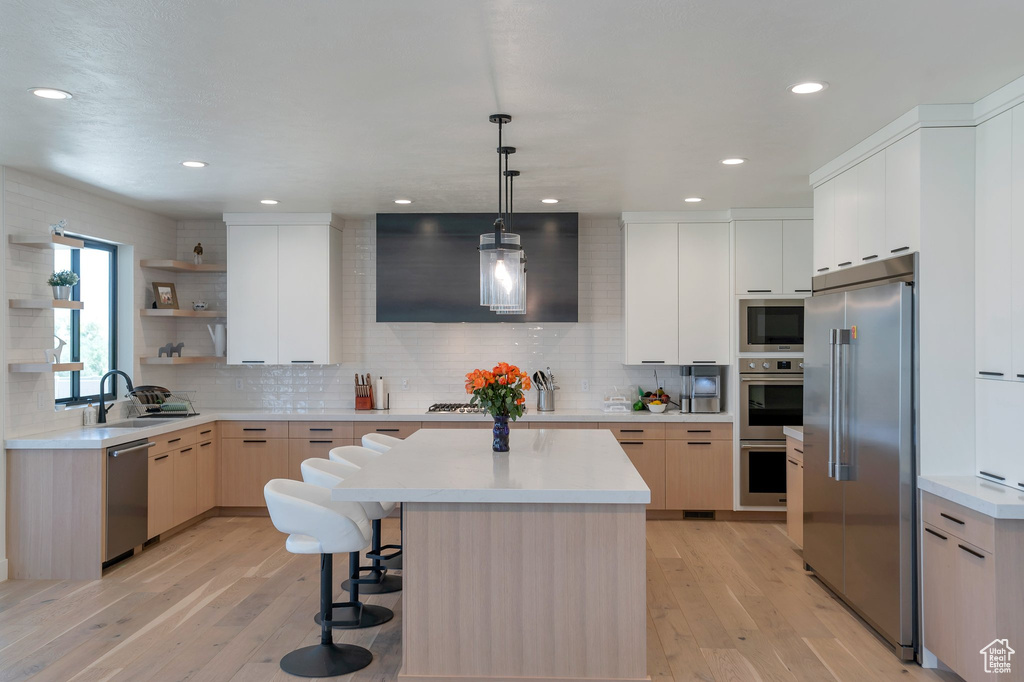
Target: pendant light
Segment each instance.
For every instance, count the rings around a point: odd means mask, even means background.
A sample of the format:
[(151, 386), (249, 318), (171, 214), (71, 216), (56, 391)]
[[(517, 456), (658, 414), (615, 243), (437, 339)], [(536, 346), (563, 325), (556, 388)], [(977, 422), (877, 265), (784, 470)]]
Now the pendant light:
[(514, 147), (502, 146), (502, 126), (511, 121), (511, 116), (504, 114), (494, 114), (489, 117), (490, 121), (498, 125), (498, 145), (499, 171), (498, 214), (494, 222), (493, 231), (481, 235), (479, 240), (480, 266), (480, 304), (496, 311), (525, 311), (525, 282), (521, 281), (524, 270), (522, 248), (519, 235), (506, 231), (506, 222), (511, 220), (508, 202), (508, 188), (512, 176), (508, 174), (508, 156), (516, 151)]
[[(513, 256), (514, 267), (518, 268), (518, 286), (519, 290), (516, 295), (517, 303), (506, 306), (491, 306), (491, 310), (499, 314), (524, 314), (526, 305), (526, 257), (525, 250), (519, 249), (518, 258)], [(505, 170), (504, 175), (507, 179), (508, 215), (508, 222), (507, 229), (511, 231), (514, 227), (514, 178), (520, 175), (519, 170)], [(507, 167), (507, 156), (506, 158), (506, 169)]]

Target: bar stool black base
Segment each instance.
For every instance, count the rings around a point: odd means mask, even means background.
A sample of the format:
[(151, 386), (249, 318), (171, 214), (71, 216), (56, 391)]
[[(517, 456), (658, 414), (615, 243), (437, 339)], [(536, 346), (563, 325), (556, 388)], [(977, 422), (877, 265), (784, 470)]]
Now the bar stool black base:
[(388, 560), (381, 561), (382, 565), (390, 570), (401, 570), (403, 566), (402, 565), (402, 554), (392, 559)]
[[(391, 609), (375, 605), (363, 604), (361, 617), (358, 625), (334, 625), (333, 629), (360, 629), (378, 626), (393, 619), (394, 613)], [(334, 607), (331, 615), (332, 621), (355, 621), (356, 615), (356, 607)], [(313, 619), (319, 626), (322, 622), (321, 614), (317, 613)]]
[[(379, 583), (363, 584), (358, 586), (360, 594), (381, 594), (397, 592), (402, 590), (402, 580), (401, 576), (385, 575)], [(341, 585), (342, 589), (351, 592), (350, 584), (350, 580), (346, 580)]]
[(365, 668), (372, 662), (373, 656), (370, 651), (362, 647), (344, 644), (319, 644), (292, 651), (281, 659), (280, 666), (283, 671), (292, 675), (311, 678), (330, 677), (348, 674)]

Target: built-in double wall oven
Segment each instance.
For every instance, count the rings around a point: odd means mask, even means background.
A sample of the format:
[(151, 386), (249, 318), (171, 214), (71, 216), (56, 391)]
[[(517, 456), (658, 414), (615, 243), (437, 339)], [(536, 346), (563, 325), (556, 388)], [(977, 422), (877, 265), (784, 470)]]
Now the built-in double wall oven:
[(740, 358), (740, 505), (745, 506), (786, 506), (786, 444), (783, 426), (801, 426), (803, 411), (803, 358)]
[(740, 299), (739, 304), (739, 352), (747, 353), (804, 352), (804, 299)]

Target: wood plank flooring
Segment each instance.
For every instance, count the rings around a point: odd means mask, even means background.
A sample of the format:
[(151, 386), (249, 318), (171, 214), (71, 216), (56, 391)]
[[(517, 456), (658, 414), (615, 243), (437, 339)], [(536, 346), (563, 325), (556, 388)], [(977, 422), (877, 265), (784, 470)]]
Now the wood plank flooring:
[[(0, 682), (31, 679), (43, 682), (177, 681), (236, 682), (296, 680), (280, 671), (278, 662), (289, 650), (318, 641), (319, 629), (311, 619), (318, 606), (318, 558), (290, 555), (284, 549), (284, 538), (262, 517), (214, 517), (148, 549), (142, 555), (109, 570), (101, 581), (8, 581), (0, 584)], [(653, 680), (703, 680), (709, 682), (956, 680), (955, 676), (901, 663), (850, 613), (802, 570), (802, 560), (779, 523), (730, 521), (648, 521), (647, 526), (648, 672)], [(395, 679), (401, 662), (401, 593), (365, 598), (397, 611), (395, 620), (375, 630), (336, 632), (336, 640), (368, 646), (375, 655), (369, 668), (341, 679), (353, 682), (382, 682)], [(397, 521), (386, 520), (385, 542), (398, 541)], [(336, 576), (348, 565), (344, 557), (335, 558)]]

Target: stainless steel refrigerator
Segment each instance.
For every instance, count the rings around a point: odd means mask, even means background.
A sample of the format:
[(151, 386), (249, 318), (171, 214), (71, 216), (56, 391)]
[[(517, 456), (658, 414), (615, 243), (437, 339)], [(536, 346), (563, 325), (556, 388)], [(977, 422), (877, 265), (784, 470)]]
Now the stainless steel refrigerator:
[(886, 639), (902, 659), (913, 659), (916, 647), (915, 514), (914, 393), (916, 382), (914, 323), (914, 255), (815, 277), (813, 296), (805, 301), (804, 445), (804, 561), (814, 574)]

